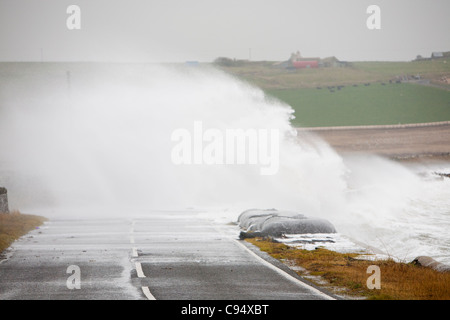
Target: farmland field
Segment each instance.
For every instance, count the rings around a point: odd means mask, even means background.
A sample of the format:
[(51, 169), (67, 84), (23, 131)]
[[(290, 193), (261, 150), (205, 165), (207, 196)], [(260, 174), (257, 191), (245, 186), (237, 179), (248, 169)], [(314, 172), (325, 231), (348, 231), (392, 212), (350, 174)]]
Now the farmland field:
[(438, 80), (444, 76), (450, 77), (450, 60), (448, 64), (446, 59), (439, 60), (418, 61), (410, 62), (386, 62), (380, 61), (368, 62), (351, 62), (348, 67), (334, 67), (310, 69), (291, 70), (275, 67), (273, 62), (249, 62), (243, 63), (230, 67), (221, 67), (224, 71), (261, 88), (266, 89), (285, 89), (314, 88), (318, 86), (328, 86), (362, 84), (368, 82), (375, 83), (387, 82), (392, 79), (402, 78), (406, 76), (419, 76), (423, 79), (428, 79), (434, 84), (438, 84), (450, 90), (450, 84), (444, 84)]
[[(270, 96), (289, 104), (295, 111), (292, 125), (299, 127), (377, 125), (388, 125), (446, 121), (450, 120), (450, 84), (441, 80), (450, 77), (450, 63), (445, 59), (404, 62), (350, 62), (347, 67), (332, 67), (292, 70), (280, 68), (273, 62), (241, 62), (229, 67), (221, 67), (224, 71), (262, 89)], [(423, 82), (419, 85), (417, 79)]]
[(450, 91), (432, 87), (406, 83), (388, 83), (384, 85), (376, 82), (370, 85), (346, 86), (339, 90), (335, 88), (330, 90), (325, 87), (321, 88), (277, 89), (265, 89), (266, 93), (290, 105), (295, 110), (294, 117), (292, 124), (299, 127), (336, 126), (403, 124), (444, 121), (450, 120)]

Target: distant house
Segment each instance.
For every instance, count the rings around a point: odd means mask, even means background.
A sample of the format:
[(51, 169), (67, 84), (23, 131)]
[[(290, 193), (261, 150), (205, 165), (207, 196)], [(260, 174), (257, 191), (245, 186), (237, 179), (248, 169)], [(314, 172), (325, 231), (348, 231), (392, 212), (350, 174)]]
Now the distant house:
[(299, 51), (292, 53), (290, 57), (287, 61), (275, 63), (274, 66), (283, 67), (290, 70), (301, 69), (313, 68), (332, 67), (348, 67), (352, 65), (350, 62), (345, 61), (341, 61), (333, 56), (322, 59), (318, 57), (302, 57)]
[(433, 52), (431, 56), (433, 58), (443, 58), (444, 56), (443, 52)]
[(319, 58), (303, 58), (298, 50), (296, 53), (292, 53), (290, 59), (288, 60), (292, 67), (296, 69), (311, 68), (318, 68), (319, 66)]
[(412, 61), (422, 61), (429, 60), (429, 58), (426, 58), (421, 55), (417, 55), (415, 60)]
[(319, 64), (317, 60), (302, 60), (298, 61), (293, 61), (292, 63), (293, 67), (297, 69), (308, 68), (318, 68), (319, 66)]

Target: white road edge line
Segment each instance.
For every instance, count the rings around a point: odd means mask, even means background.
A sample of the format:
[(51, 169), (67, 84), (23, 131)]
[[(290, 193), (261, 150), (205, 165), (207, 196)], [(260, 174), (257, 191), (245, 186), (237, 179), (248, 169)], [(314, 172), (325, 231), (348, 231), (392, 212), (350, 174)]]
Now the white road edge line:
[(137, 273), (137, 276), (140, 278), (145, 278), (145, 276), (142, 269), (141, 263), (137, 262), (135, 262), (136, 269)]
[(132, 249), (132, 257), (138, 257), (138, 254), (137, 249), (138, 248), (134, 247)]
[(244, 245), (237, 240), (233, 239), (236, 244), (237, 242), (237, 244), (248, 252), (258, 260), (265, 265), (271, 269), (275, 271), (286, 279), (298, 284), (323, 297), (329, 300), (336, 300), (336, 299), (311, 286), (308, 285), (282, 270), (265, 260), (252, 251)]
[(151, 293), (148, 287), (142, 287), (142, 290), (144, 294), (147, 298), (149, 300), (156, 300), (156, 299)]

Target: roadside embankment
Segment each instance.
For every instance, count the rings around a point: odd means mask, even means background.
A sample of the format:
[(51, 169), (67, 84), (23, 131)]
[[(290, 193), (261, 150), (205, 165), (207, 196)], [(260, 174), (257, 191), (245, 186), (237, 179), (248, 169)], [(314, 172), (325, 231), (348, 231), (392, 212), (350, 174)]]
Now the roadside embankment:
[[(345, 298), (354, 299), (395, 300), (450, 300), (450, 272), (441, 272), (417, 263), (407, 263), (397, 262), (392, 259), (382, 260), (375, 260), (359, 259), (359, 253), (341, 253), (318, 247), (313, 250), (300, 249), (265, 238), (252, 238), (246, 240), (287, 265), (301, 276), (318, 285)], [(371, 288), (367, 285), (371, 275), (368, 271), (370, 266), (378, 266), (380, 270), (380, 288)]]
[(26, 214), (22, 214), (18, 211), (11, 211), (11, 213), (0, 213), (0, 254), (12, 244), (16, 240), (30, 231), (43, 224), (46, 218), (39, 216)]
[(318, 136), (324, 140), (339, 153), (366, 153), (375, 154), (398, 160), (428, 160), (439, 159), (450, 160), (450, 121), (441, 122), (401, 125), (364, 126), (348, 127), (327, 127), (305, 128), (297, 128), (298, 132), (309, 132)]

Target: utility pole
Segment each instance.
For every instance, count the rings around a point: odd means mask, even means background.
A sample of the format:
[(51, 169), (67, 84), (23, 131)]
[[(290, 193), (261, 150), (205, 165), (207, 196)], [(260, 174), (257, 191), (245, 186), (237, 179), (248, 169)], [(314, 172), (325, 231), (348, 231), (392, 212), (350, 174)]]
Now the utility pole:
[(71, 92), (71, 73), (68, 69), (68, 71), (66, 71), (67, 86), (68, 92), (68, 96), (70, 100)]

